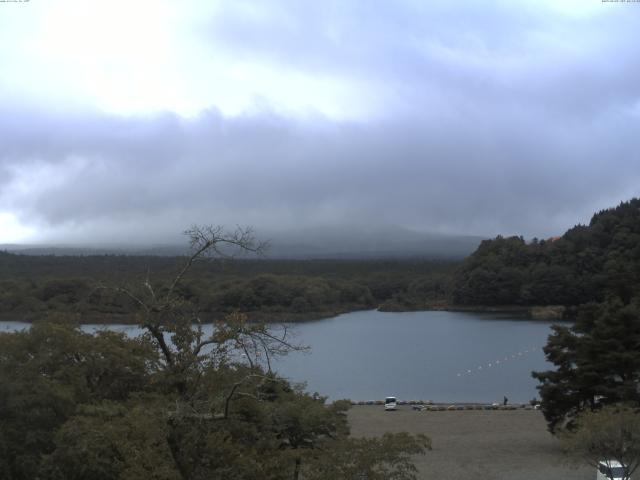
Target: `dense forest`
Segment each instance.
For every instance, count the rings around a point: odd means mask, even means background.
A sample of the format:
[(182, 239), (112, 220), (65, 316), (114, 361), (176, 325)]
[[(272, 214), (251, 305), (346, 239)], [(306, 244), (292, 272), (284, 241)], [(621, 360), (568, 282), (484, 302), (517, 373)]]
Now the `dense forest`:
[(570, 307), (566, 312), (574, 322), (569, 325), (555, 325), (544, 349), (547, 360), (556, 368), (532, 374), (540, 383), (538, 387), (542, 401), (542, 409), (551, 432), (580, 429), (580, 418), (587, 412), (598, 411), (605, 405), (617, 406), (626, 405), (636, 411), (640, 403), (640, 243), (640, 199), (633, 199), (614, 208), (595, 213), (588, 225), (577, 225), (560, 237), (526, 242), (521, 236), (483, 241), (479, 247), (456, 271), (451, 284), (450, 300), (457, 305), (559, 305)]
[(521, 237), (498, 238), (484, 241), (475, 252), (466, 259), (454, 276), (450, 298), (455, 305), (560, 305), (575, 306), (594, 301), (599, 302), (610, 296), (616, 296), (626, 303), (640, 291), (640, 199), (633, 199), (614, 208), (601, 211), (595, 214), (588, 225), (577, 225), (566, 232), (562, 237), (545, 240), (534, 239), (528, 243)]
[[(418, 309), (445, 302), (452, 273), (459, 263), (452, 261), (415, 259), (397, 260), (273, 260), (244, 258), (231, 261), (203, 260), (194, 265), (189, 279), (181, 285), (181, 293), (195, 304), (205, 318), (219, 318), (233, 311), (241, 311), (258, 320), (296, 320), (323, 317), (349, 311), (379, 307), (390, 310)], [(114, 317), (121, 321), (131, 321), (132, 299), (118, 293), (118, 289), (143, 282), (148, 278), (152, 284), (162, 285), (182, 267), (184, 257), (106, 255), (96, 256), (30, 256), (0, 252), (0, 315), (5, 318), (30, 320), (52, 313), (72, 313), (82, 317), (83, 321), (100, 321)]]
[[(353, 310), (376, 308), (391, 311), (400, 311), (436, 308), (469, 308), (487, 306), (580, 305), (590, 302), (601, 302), (613, 294), (626, 303), (640, 290), (640, 199), (633, 199), (616, 207), (596, 213), (588, 225), (577, 225), (558, 238), (526, 241), (521, 237), (500, 237), (483, 241), (475, 252), (463, 261), (423, 259), (333, 260), (275, 260), (258, 258), (201, 261), (194, 266), (190, 279), (181, 286), (183, 295), (195, 304), (204, 318), (219, 318), (233, 311), (245, 312), (251, 319), (293, 321), (324, 317)], [(120, 321), (130, 321), (131, 299), (119, 294), (117, 290), (147, 280), (152, 284), (161, 285), (180, 268), (185, 257), (105, 255), (75, 256), (33, 256), (0, 252), (0, 314), (1, 318), (30, 320), (58, 312), (78, 314), (85, 321), (100, 321), (116, 318)]]

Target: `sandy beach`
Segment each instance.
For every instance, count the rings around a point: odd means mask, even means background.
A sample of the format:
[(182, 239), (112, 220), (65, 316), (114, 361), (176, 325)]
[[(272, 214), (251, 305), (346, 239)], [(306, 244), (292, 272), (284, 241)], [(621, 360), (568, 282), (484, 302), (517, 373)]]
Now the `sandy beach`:
[(523, 409), (502, 411), (415, 411), (408, 405), (400, 406), (396, 412), (385, 412), (383, 406), (353, 406), (349, 412), (349, 420), (352, 427), (351, 434), (356, 437), (380, 435), (386, 432), (424, 433), (431, 438), (433, 449), (415, 460), (420, 473), (419, 479), (460, 480), (585, 480), (596, 478), (594, 469), (587, 465), (570, 463), (561, 450), (559, 443), (546, 429), (546, 424), (540, 411)]

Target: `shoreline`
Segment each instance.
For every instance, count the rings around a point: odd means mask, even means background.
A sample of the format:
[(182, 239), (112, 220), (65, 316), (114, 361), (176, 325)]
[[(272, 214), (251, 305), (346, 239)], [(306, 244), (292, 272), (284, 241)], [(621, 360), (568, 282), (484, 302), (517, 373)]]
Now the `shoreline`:
[(440, 303), (436, 303), (419, 308), (385, 308), (383, 303), (378, 309), (379, 311), (392, 312), (427, 311), (443, 311), (458, 312), (481, 313), (500, 313), (520, 315), (528, 319), (537, 320), (565, 320), (570, 321), (571, 319), (566, 317), (576, 307), (569, 307), (562, 305), (530, 305), (526, 306), (516, 305), (457, 305)]
[[(572, 321), (565, 316), (571, 309), (567, 307), (558, 305), (542, 306), (512, 306), (454, 305), (434, 304), (423, 308), (389, 309), (381, 305), (376, 308), (340, 308), (322, 311), (300, 313), (286, 312), (266, 312), (262, 311), (240, 312), (247, 315), (249, 322), (278, 323), (305, 323), (333, 318), (343, 314), (362, 311), (375, 311), (396, 313), (441, 311), (475, 313), (489, 313), (512, 314), (525, 320), (564, 321)], [(10, 313), (2, 312), (0, 316), (0, 321), (12, 321), (24, 323), (32, 323), (43, 318), (61, 316), (73, 317), (81, 325), (105, 324), (122, 325), (139, 325), (135, 314), (114, 314), (92, 313), (82, 314), (75, 312)], [(230, 312), (215, 312), (217, 313), (202, 315), (202, 323), (213, 323), (224, 318)]]
[[(517, 402), (504, 404), (498, 403), (457, 401), (451, 402), (437, 402), (418, 400), (399, 400), (396, 404), (413, 410), (428, 411), (469, 411), (473, 410), (496, 411), (533, 410), (539, 410), (540, 407), (537, 408), (529, 403), (521, 403)], [(380, 407), (384, 407), (384, 400), (371, 400), (363, 401), (349, 400), (352, 407), (365, 407), (369, 406)]]

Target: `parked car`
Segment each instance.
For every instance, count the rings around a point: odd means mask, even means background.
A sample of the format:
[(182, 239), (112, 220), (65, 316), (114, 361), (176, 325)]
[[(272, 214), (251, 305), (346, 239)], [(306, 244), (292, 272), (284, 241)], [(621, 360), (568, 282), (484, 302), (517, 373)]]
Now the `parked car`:
[(596, 480), (625, 480), (630, 477), (625, 476), (625, 470), (623, 466), (618, 461), (612, 460), (609, 461), (601, 460), (598, 464)]
[(385, 411), (395, 411), (397, 408), (397, 402), (396, 397), (390, 396), (392, 397), (386, 397), (385, 400)]

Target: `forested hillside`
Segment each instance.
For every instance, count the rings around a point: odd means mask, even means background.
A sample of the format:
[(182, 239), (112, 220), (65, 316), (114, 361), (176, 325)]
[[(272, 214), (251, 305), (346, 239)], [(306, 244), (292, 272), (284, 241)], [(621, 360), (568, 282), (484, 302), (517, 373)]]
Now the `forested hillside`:
[[(395, 310), (425, 308), (427, 302), (444, 302), (451, 275), (458, 263), (446, 261), (412, 260), (258, 260), (242, 259), (231, 262), (219, 261), (203, 261), (194, 265), (189, 279), (182, 284), (181, 293), (193, 303), (205, 317), (219, 317), (236, 309), (249, 314), (250, 318), (265, 320), (298, 320), (328, 316), (343, 312), (384, 306)], [(165, 257), (112, 255), (72, 257), (18, 255), (0, 252), (0, 313), (4, 318), (32, 320), (51, 313), (76, 313), (85, 321), (102, 321), (118, 317), (116, 321), (133, 321), (131, 299), (118, 293), (115, 289), (140, 284), (148, 277), (152, 284), (161, 284), (176, 273), (184, 262), (183, 257)]]
[(464, 305), (576, 305), (603, 300), (610, 295), (618, 296), (626, 303), (640, 291), (640, 199), (635, 198), (614, 208), (601, 211), (595, 214), (588, 225), (578, 225), (569, 230), (560, 238), (527, 242), (522, 237), (498, 238), (482, 242), (476, 252), (466, 259), (455, 275), (451, 295), (453, 303)]
[[(287, 260), (247, 259), (232, 261), (204, 261), (194, 265), (191, 278), (182, 285), (182, 293), (194, 303), (205, 317), (216, 317), (238, 310), (260, 320), (298, 320), (328, 316), (343, 312), (378, 307), (384, 310), (411, 310), (460, 306), (535, 305), (562, 305), (573, 306), (602, 301), (609, 295), (616, 295), (626, 304), (640, 289), (640, 199), (635, 199), (595, 214), (588, 225), (577, 225), (558, 238), (526, 242), (522, 237), (500, 237), (482, 242), (476, 251), (463, 262), (417, 259), (373, 260)], [(127, 256), (123, 255), (62, 256), (30, 256), (0, 252), (0, 317), (31, 320), (48, 313), (62, 312), (80, 314), (84, 320), (99, 321), (117, 316), (124, 322), (131, 311), (130, 299), (115, 292), (115, 288), (138, 284), (148, 277), (151, 283), (163, 283), (180, 268), (184, 257)]]

